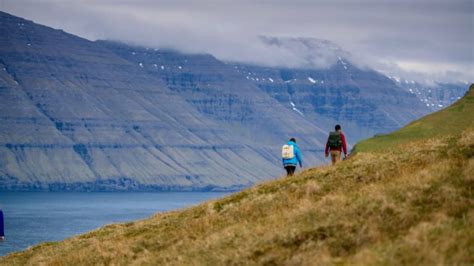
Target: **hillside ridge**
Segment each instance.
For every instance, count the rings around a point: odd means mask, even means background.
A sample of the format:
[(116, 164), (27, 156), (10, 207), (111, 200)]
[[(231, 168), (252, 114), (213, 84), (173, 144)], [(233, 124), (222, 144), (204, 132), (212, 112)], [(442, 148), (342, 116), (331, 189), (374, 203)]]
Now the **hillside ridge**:
[[(360, 149), (355, 155), (335, 166), (324, 166), (306, 170), (295, 176), (262, 183), (229, 196), (177, 211), (162, 213), (141, 221), (109, 225), (94, 231), (59, 242), (44, 243), (21, 252), (0, 258), (1, 265), (44, 264), (84, 265), (91, 264), (245, 265), (277, 264), (318, 265), (346, 264), (365, 265), (469, 265), (474, 263), (474, 194), (474, 122), (472, 118), (455, 128), (449, 127), (448, 121), (461, 119), (474, 111), (473, 84), (466, 96), (449, 108), (423, 118), (411, 124), (419, 127), (421, 134), (435, 120), (442, 133), (407, 139), (402, 143), (386, 142), (386, 150)], [(386, 136), (397, 136), (409, 129), (410, 125)], [(366, 144), (377, 139), (366, 140)]]

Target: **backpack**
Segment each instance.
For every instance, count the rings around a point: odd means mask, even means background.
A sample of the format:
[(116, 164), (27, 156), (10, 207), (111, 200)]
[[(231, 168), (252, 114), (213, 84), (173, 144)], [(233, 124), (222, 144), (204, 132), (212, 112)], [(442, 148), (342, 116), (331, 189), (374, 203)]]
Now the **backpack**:
[(282, 148), (282, 158), (285, 159), (293, 159), (295, 156), (294, 150), (294, 146), (292, 145), (285, 144)]
[(340, 132), (330, 132), (328, 140), (328, 144), (329, 148), (333, 148), (338, 149), (342, 147), (342, 140)]

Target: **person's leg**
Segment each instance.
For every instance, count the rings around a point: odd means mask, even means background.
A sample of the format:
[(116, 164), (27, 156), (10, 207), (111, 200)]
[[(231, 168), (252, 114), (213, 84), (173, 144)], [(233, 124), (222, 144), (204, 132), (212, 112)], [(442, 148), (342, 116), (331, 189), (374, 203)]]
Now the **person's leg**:
[(296, 166), (295, 166), (288, 165), (284, 167), (287, 172), (287, 176), (292, 176), (294, 174)]
[(339, 160), (340, 162), (341, 156), (341, 152), (339, 151), (334, 150), (334, 151), (329, 152), (331, 153), (331, 157), (332, 163), (333, 165), (337, 163)]
[(284, 166), (285, 169), (287, 173), (287, 176), (290, 176), (290, 170), (289, 166)]
[(335, 155), (334, 151), (330, 151), (331, 161), (333, 166), (336, 162), (336, 153)]
[(296, 166), (290, 166), (290, 176), (293, 176), (295, 172), (296, 168)]

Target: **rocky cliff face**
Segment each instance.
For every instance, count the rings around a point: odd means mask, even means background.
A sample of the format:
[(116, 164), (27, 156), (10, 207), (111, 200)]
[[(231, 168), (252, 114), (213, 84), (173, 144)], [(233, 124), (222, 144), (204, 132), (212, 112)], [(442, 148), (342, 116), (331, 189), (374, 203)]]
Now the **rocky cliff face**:
[(427, 111), (416, 97), (375, 72), (361, 70), (342, 59), (330, 69), (322, 71), (270, 68), (223, 63), (210, 55), (189, 55), (167, 50), (149, 49), (102, 41), (93, 42), (16, 17), (0, 12), (0, 190), (216, 190), (237, 189), (269, 177), (282, 174), (279, 155), (281, 145), (290, 137), (296, 137), (303, 150), (306, 166), (322, 163), (322, 151), (327, 132), (336, 122), (343, 123), (351, 142), (376, 132), (394, 129)]
[(241, 74), (230, 65), (222, 62), (210, 55), (192, 55), (182, 54), (172, 51), (149, 49), (108, 42), (100, 41), (98, 43), (126, 60), (135, 64), (148, 74), (161, 80), (169, 89), (177, 94), (201, 114), (233, 132), (256, 140), (260, 143), (274, 144), (276, 140), (281, 142), (282, 135), (295, 134), (301, 136), (304, 143), (321, 146), (320, 139), (325, 133), (309, 121), (288, 110), (265, 92), (261, 91), (254, 83), (243, 78)]
[(316, 69), (294, 69), (278, 67), (268, 67), (240, 64), (232, 64), (246, 78), (286, 107), (325, 129), (330, 129), (334, 124), (339, 123), (347, 130), (355, 141), (377, 133), (385, 133), (396, 129), (418, 117), (427, 113), (428, 109), (406, 90), (402, 89), (390, 79), (383, 75), (372, 70), (359, 68), (343, 57), (344, 53), (337, 49), (332, 49), (338, 51), (337, 58), (334, 64), (326, 68)]
[[(320, 148), (322, 133), (317, 127), (285, 109), (276, 101), (248, 82), (235, 75), (230, 67), (208, 55), (189, 56), (165, 51), (143, 56), (154, 62), (156, 66), (147, 61), (137, 62), (120, 53), (120, 48), (106, 43), (95, 43), (15, 17), (1, 12), (0, 21), (1, 95), (0, 116), (0, 189), (79, 189), (83, 190), (150, 189), (156, 190), (227, 189), (238, 188), (259, 181), (259, 176), (277, 176), (281, 170), (278, 154), (279, 145), (295, 134), (309, 148)], [(307, 154), (307, 164), (317, 163), (321, 155)]]
[(388, 77), (392, 80), (400, 87), (404, 89), (408, 92), (416, 96), (420, 102), (424, 105), (431, 111), (437, 111), (445, 108), (451, 104), (455, 101), (459, 99), (467, 92), (468, 82), (449, 83), (433, 82), (430, 84), (423, 84), (412, 80), (408, 80), (397, 77)]

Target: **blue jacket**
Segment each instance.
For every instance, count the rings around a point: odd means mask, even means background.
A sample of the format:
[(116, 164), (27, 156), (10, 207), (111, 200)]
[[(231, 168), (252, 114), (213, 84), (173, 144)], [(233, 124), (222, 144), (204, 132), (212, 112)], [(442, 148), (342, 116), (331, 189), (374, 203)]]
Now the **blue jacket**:
[(293, 145), (294, 147), (294, 151), (295, 155), (296, 156), (291, 159), (282, 159), (282, 162), (284, 166), (292, 165), (296, 166), (299, 162), (300, 167), (302, 167), (302, 157), (301, 152), (298, 146), (295, 142), (289, 141), (288, 141), (287, 145)]

